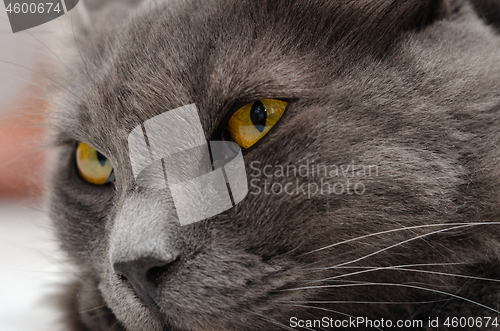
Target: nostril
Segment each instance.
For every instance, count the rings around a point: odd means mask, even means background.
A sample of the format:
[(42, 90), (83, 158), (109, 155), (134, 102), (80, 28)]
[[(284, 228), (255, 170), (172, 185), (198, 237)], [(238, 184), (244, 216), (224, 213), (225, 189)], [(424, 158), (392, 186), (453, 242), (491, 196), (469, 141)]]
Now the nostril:
[(174, 258), (160, 258), (146, 257), (124, 261), (116, 262), (113, 265), (116, 277), (122, 282), (132, 287), (137, 296), (144, 302), (151, 305), (155, 305), (158, 301), (158, 291), (159, 285), (163, 282), (166, 275), (174, 271), (179, 266), (181, 259), (179, 254)]
[(127, 282), (128, 280), (128, 278), (123, 274), (118, 274), (118, 276), (119, 280), (123, 282)]
[(162, 276), (167, 275), (171, 273), (177, 268), (180, 263), (180, 257), (177, 257), (175, 260), (169, 263), (162, 266), (154, 267), (150, 269), (146, 272), (146, 276), (147, 280), (153, 284), (156, 288), (160, 284), (162, 280)]

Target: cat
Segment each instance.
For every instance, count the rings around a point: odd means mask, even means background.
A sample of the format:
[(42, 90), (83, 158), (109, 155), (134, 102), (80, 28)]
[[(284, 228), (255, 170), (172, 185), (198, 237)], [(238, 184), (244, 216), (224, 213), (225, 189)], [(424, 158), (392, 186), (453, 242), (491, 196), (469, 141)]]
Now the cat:
[[(80, 56), (67, 65), (72, 73), (60, 88), (60, 106), (53, 112), (56, 151), (47, 202), (61, 246), (78, 269), (76, 280), (65, 288), (60, 304), (65, 312), (65, 330), (78, 331), (141, 330), (146, 331), (399, 329), (438, 330), (465, 329), (494, 330), (498, 324), (500, 282), (500, 48), (498, 2), (455, 0), (238, 0), (161, 0), (155, 1), (81, 1), (77, 7), (72, 28)], [(134, 177), (129, 150), (129, 134), (150, 119), (191, 104), (196, 110), (207, 141), (252, 141), (241, 147), (249, 190), (244, 200), (216, 215), (181, 227), (172, 191), (140, 186)], [(240, 138), (238, 128), (231, 131), (240, 112), (250, 112), (255, 136)], [(270, 124), (271, 104), (282, 105), (280, 119)]]

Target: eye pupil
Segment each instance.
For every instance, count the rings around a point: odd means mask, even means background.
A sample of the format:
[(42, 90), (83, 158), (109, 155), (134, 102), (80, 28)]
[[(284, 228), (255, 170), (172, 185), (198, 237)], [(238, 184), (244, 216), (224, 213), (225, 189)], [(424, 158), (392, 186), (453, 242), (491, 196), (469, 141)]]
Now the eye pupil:
[(261, 101), (256, 101), (253, 105), (250, 112), (250, 117), (254, 125), (259, 132), (263, 132), (266, 124), (267, 118), (267, 114), (266, 109), (264, 105)]
[(97, 158), (100, 164), (104, 167), (105, 164), (107, 160), (107, 158), (99, 152), (97, 151), (96, 150), (97, 154)]
[(288, 103), (283, 101), (272, 99), (262, 99), (262, 100), (250, 103), (247, 104), (237, 110), (231, 117), (227, 125), (227, 132), (229, 136), (223, 140), (232, 140), (241, 147), (246, 149), (252, 146), (269, 132), (274, 127), (281, 117), (287, 107)]

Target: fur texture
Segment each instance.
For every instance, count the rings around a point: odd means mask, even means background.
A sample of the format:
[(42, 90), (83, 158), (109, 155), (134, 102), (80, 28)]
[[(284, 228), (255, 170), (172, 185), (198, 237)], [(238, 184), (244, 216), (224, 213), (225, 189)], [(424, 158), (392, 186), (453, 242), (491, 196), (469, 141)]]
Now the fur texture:
[[(405, 1), (275, 0), (172, 0), (125, 4), (110, 1), (96, 9), (88, 5), (86, 16), (76, 28), (80, 55), (73, 67), (77, 77), (70, 82), (55, 127), (59, 147), (58, 162), (53, 174), (50, 209), (63, 248), (81, 272), (66, 296), (67, 330), (193, 331), (212, 330), (289, 330), (292, 316), (302, 319), (357, 317), (424, 320), (423, 330), (429, 330), (428, 318), (496, 316), (499, 308), (500, 206), (500, 38), (490, 24), (500, 22), (492, 8), (498, 5), (496, 1), (409, 0)], [(133, 179), (126, 139), (133, 128), (149, 118), (180, 106), (196, 103), (206, 135), (216, 141), (228, 118), (241, 104), (268, 98), (287, 100), (289, 105), (281, 121), (256, 145), (244, 152), (248, 178), (264, 191), (264, 176), (251, 166), (327, 165), (373, 165), (379, 170), (374, 174), (356, 173), (336, 176), (333, 181), (346, 187), (354, 181), (366, 189), (360, 194), (250, 194), (236, 207), (211, 219), (180, 228), (170, 194), (137, 187)], [(131, 286), (113, 271), (113, 250), (132, 256), (149, 249), (179, 256), (179, 263), (162, 278), (155, 308), (139, 300)], [(97, 187), (80, 180), (75, 167), (75, 147), (80, 140), (93, 146), (114, 163), (117, 185)], [(321, 183), (318, 176), (275, 176), (266, 179), (281, 185)]]

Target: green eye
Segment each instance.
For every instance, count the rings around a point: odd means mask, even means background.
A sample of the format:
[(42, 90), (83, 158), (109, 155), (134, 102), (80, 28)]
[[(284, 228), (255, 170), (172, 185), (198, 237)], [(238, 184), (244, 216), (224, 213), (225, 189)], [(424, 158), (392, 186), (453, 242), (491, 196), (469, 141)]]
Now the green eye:
[(229, 133), (234, 141), (244, 148), (249, 148), (257, 142), (269, 132), (277, 123), (283, 114), (288, 104), (284, 101), (268, 99), (258, 101), (248, 104), (236, 111), (229, 121), (228, 126)]
[(113, 167), (110, 160), (105, 157), (94, 148), (82, 142), (79, 142), (76, 153), (76, 161), (78, 170), (83, 179), (90, 183), (98, 185), (102, 185), (114, 182), (114, 176)]

